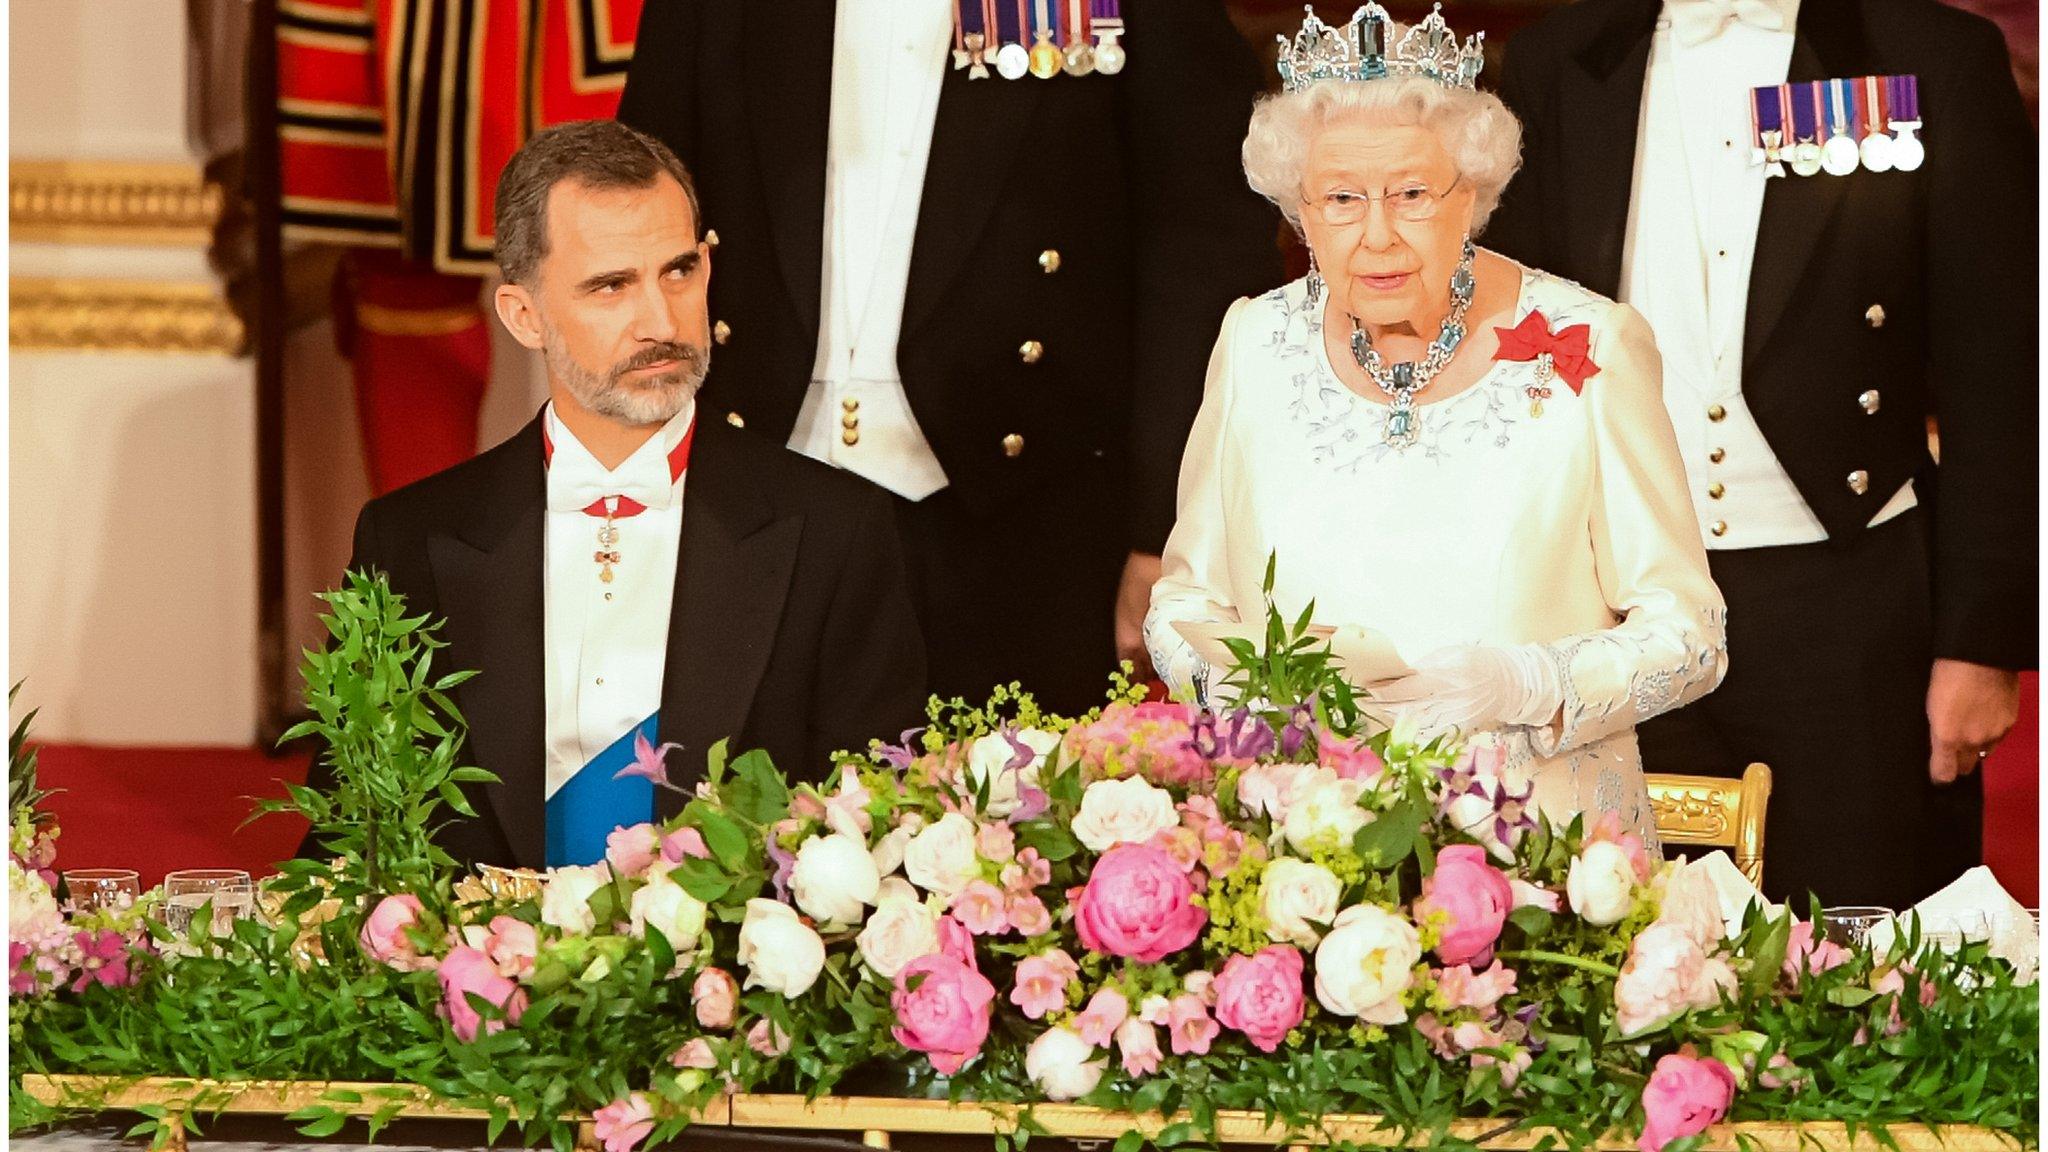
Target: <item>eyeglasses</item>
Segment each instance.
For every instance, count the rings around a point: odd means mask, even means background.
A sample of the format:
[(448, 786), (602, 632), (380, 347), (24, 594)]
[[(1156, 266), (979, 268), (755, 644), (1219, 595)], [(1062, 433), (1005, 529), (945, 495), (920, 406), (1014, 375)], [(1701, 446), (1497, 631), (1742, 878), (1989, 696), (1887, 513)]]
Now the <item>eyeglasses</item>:
[(1383, 201), (1394, 217), (1405, 222), (1417, 223), (1428, 221), (1436, 216), (1443, 202), (1462, 182), (1462, 173), (1439, 193), (1418, 182), (1385, 189), (1377, 198), (1365, 192), (1348, 189), (1335, 189), (1319, 197), (1304, 196), (1304, 204), (1315, 211), (1326, 224), (1341, 227), (1358, 224), (1365, 219), (1371, 203), (1375, 200)]

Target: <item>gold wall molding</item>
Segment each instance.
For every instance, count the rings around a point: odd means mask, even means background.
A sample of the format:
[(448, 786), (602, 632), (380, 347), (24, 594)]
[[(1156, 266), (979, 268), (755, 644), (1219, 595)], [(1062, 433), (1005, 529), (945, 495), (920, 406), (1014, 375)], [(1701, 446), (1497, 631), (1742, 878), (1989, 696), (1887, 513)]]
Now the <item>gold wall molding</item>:
[(239, 354), (245, 347), (245, 328), (220, 292), (212, 285), (102, 279), (17, 277), (10, 280), (9, 346), (13, 351), (116, 351)]
[(223, 190), (206, 181), (198, 164), (15, 159), (9, 164), (10, 222), (12, 240), (91, 245), (139, 244), (204, 247), (209, 243), (223, 210)]

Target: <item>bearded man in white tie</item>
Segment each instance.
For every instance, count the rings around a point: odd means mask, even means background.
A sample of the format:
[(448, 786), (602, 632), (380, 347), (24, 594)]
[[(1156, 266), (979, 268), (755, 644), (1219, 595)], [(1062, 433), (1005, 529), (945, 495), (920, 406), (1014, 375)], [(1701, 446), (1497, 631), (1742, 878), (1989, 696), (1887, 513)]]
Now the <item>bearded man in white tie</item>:
[(1525, 124), (1525, 169), (1510, 186), (1487, 239), (1499, 250), (1632, 304), (1650, 323), (1663, 356), (1665, 390), (1715, 579), (1728, 601), (1729, 674), (1717, 694), (1639, 729), (1646, 770), (1727, 776), (1758, 760), (1774, 769), (1763, 886), (1770, 897), (1906, 907), (1981, 859), (1982, 789), (1974, 769), (2014, 723), (2019, 671), (2037, 664), (2037, 142), (1995, 26), (1932, 0), (1583, 0), (1531, 24), (1509, 44), (1501, 96)]
[(711, 744), (730, 738), (733, 752), (763, 747), (792, 779), (823, 779), (832, 752), (898, 733), (922, 714), (924, 662), (890, 504), (882, 489), (696, 414), (695, 395), (708, 367), (710, 259), (690, 175), (664, 145), (614, 121), (589, 121), (544, 130), (512, 157), (497, 186), (495, 239), (504, 281), (494, 301), (510, 334), (545, 358), (551, 400), (524, 430), (483, 455), (368, 503), (358, 521), (352, 567), (383, 570), (411, 613), (447, 619), (437, 670), (478, 670), (455, 694), (471, 735), (465, 758), (499, 777), (468, 796), (479, 816), (438, 829), (435, 840), (460, 862), (539, 868), (596, 862), (612, 829), (675, 814), (686, 797), (626, 769), (648, 748), (680, 745), (668, 758), (669, 781), (684, 790), (701, 776)]

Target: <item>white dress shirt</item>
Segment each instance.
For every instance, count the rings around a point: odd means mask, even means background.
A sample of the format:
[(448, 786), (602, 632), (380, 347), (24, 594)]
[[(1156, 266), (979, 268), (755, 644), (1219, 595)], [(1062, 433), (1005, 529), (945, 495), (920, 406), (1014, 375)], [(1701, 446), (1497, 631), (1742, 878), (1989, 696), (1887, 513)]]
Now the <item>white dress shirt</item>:
[[(1772, 32), (1738, 20), (1702, 43), (1687, 45), (1673, 34), (1668, 18), (1658, 23), (1647, 73), (1620, 298), (1648, 319), (1663, 357), (1664, 393), (1687, 473), (1690, 497), (1709, 550), (1817, 543), (1828, 536), (1778, 460), (1749, 410), (1741, 388), (1747, 298), (1767, 177), (1763, 166), (1753, 163), (1750, 90), (1785, 82), (1793, 47), (1797, 0), (1780, 0), (1784, 28)], [(1878, 524), (1915, 505), (1910, 481), (1871, 520)]]
[[(546, 796), (550, 798), (594, 757), (659, 710), (678, 564), (685, 473), (671, 481), (668, 455), (687, 433), (696, 412), (692, 401), (615, 470), (606, 470), (563, 424), (550, 403), (545, 416), (553, 450), (547, 473), (548, 506), (545, 521), (545, 618)], [(610, 583), (600, 579), (598, 532), (605, 520), (583, 511), (598, 495), (624, 492), (647, 510), (615, 521), (618, 557)]]
[(949, 0), (838, 0), (834, 29), (820, 333), (811, 384), (788, 444), (791, 449), (860, 475), (907, 499), (921, 500), (949, 483), (907, 404), (897, 363), (903, 304), (941, 83), (950, 57), (953, 6)]

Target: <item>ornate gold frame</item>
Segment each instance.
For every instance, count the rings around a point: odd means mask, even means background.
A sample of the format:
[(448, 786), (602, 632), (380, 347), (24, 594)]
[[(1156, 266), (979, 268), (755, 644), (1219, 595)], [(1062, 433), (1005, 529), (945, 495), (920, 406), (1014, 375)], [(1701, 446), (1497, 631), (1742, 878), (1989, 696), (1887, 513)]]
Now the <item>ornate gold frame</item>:
[[(23, 1090), (42, 1103), (124, 1111), (146, 1106), (167, 1108), (173, 1117), (187, 1111), (281, 1116), (318, 1103), (350, 1115), (368, 1117), (397, 1102), (403, 1118), (483, 1120), (487, 1112), (445, 1106), (414, 1085), (260, 1081), (222, 1082), (167, 1078), (132, 1079), (31, 1074), (23, 1076)], [(796, 1095), (737, 1095), (715, 1100), (694, 1122), (735, 1128), (859, 1133), (863, 1145), (888, 1149), (895, 1134), (987, 1135), (1015, 1130), (1023, 1106), (955, 1104), (946, 1101), (861, 1097), (824, 1097), (812, 1101)], [(1748, 1122), (1720, 1125), (1709, 1131), (1701, 1152), (1986, 1152), (2016, 1152), (2021, 1144), (2006, 1133), (1975, 1126), (1892, 1126), (1885, 1141), (1860, 1125), (1852, 1137), (1845, 1123)], [(1039, 1104), (1028, 1108), (1032, 1122), (1051, 1137), (1112, 1140), (1133, 1127), (1156, 1135), (1171, 1119), (1127, 1114), (1071, 1104)], [(1526, 1152), (1545, 1140), (1564, 1146), (1551, 1129), (1521, 1129), (1501, 1120), (1463, 1120), (1452, 1125), (1450, 1134), (1490, 1149)], [(1343, 1139), (1386, 1146), (1418, 1146), (1424, 1139), (1381, 1130), (1382, 1120), (1372, 1115), (1327, 1116), (1322, 1136), (1290, 1145), (1297, 1150)], [(1276, 1147), (1289, 1135), (1258, 1112), (1224, 1112), (1217, 1117), (1221, 1143)], [(596, 1149), (595, 1131), (586, 1119), (579, 1126), (578, 1149)], [(1601, 1149), (1633, 1149), (1633, 1138), (1614, 1133), (1599, 1143)], [(343, 1103), (324, 1098), (331, 1092), (354, 1093), (354, 1101)], [(170, 1146), (182, 1149), (185, 1140), (175, 1121)]]
[(14, 350), (129, 351), (238, 355), (245, 348), (245, 326), (213, 285), (100, 279), (15, 277), (10, 280), (9, 347)]
[(1739, 780), (1709, 777), (1647, 774), (1647, 783), (1656, 827), (1666, 846), (1696, 846), (1729, 848), (1736, 866), (1754, 884), (1761, 884), (1765, 838), (1765, 817), (1772, 786), (1771, 770), (1763, 763), (1751, 763)]
[(222, 188), (207, 182), (197, 164), (121, 162), (13, 160), (9, 166), (11, 240), (83, 245), (161, 245), (203, 248), (209, 244), (225, 204)]

